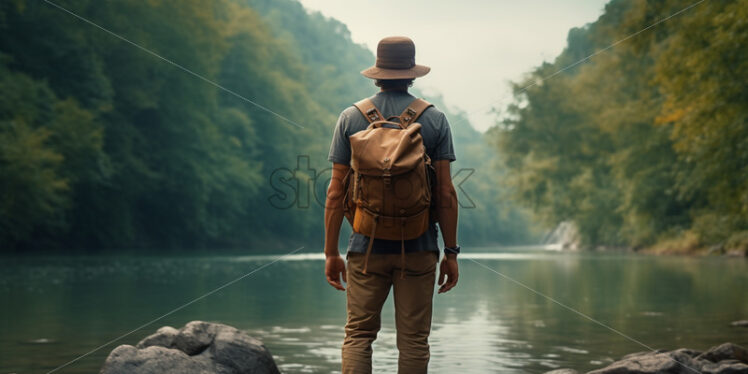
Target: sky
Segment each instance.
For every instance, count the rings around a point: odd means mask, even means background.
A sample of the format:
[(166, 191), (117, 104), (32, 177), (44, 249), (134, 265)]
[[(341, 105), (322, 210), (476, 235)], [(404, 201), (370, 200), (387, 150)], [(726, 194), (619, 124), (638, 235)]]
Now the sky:
[(378, 41), (385, 36), (404, 35), (413, 39), (416, 45), (416, 62), (433, 68), (429, 74), (414, 83), (428, 98), (428, 94), (442, 94), (448, 106), (466, 111), (475, 129), (483, 131), (494, 124), (496, 115), (490, 113), (491, 107), (502, 108), (512, 100), (509, 82), (517, 80), (544, 61), (552, 61), (565, 47), (568, 30), (594, 21), (601, 15), (607, 0), (413, 0), (299, 0), (307, 9), (316, 11), (345, 23), (350, 30), (353, 41), (365, 45), (375, 53)]

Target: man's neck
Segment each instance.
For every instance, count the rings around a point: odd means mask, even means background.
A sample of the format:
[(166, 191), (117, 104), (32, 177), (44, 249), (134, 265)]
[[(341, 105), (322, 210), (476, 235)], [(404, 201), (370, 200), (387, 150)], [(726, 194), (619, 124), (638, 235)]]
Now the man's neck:
[(382, 88), (381, 87), (380, 92), (397, 92), (408, 93), (408, 88), (406, 87), (398, 87), (394, 88), (386, 88), (388, 89)]

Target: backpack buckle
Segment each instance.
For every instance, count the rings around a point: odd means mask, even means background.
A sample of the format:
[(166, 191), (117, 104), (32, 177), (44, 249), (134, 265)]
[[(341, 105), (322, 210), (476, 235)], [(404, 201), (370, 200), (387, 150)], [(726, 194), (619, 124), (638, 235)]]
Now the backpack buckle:
[(405, 112), (405, 117), (404, 115), (403, 120), (404, 124), (410, 124), (410, 123), (412, 119), (416, 114), (416, 111), (412, 108), (408, 107)]
[(376, 108), (372, 108), (366, 112), (367, 117), (371, 120), (369, 121), (376, 121), (380, 119), (378, 114)]

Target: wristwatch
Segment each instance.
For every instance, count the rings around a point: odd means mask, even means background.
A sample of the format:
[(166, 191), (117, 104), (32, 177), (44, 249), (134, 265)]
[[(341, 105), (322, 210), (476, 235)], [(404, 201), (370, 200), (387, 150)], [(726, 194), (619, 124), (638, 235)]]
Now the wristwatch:
[(444, 251), (445, 255), (448, 254), (459, 254), (460, 252), (460, 248), (462, 248), (458, 245), (456, 246), (451, 248), (445, 246)]

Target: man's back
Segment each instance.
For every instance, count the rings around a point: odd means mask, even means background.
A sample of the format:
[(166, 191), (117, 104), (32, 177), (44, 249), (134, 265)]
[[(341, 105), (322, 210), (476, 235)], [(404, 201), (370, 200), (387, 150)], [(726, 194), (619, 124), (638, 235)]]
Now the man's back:
[[(422, 126), (420, 131), (427, 154), (432, 161), (444, 160), (455, 161), (455, 155), (450, 128), (445, 114), (432, 106), (425, 110), (417, 120)], [(332, 162), (346, 165), (350, 163), (351, 154), (349, 137), (357, 132), (364, 130), (368, 127), (369, 123), (355, 106), (350, 106), (342, 112), (337, 122), (328, 159)], [(385, 118), (400, 115), (416, 97), (406, 91), (394, 90), (392, 91), (381, 91), (369, 97)], [(405, 241), (405, 252), (414, 252), (426, 250), (431, 251), (439, 251), (437, 240), (437, 230), (436, 225), (432, 220), (427, 231), (419, 238)], [(372, 253), (398, 253), (402, 250), (400, 241), (395, 241), (375, 239), (372, 249)], [(368, 245), (369, 237), (354, 232), (351, 236), (349, 243), (348, 251), (364, 253)]]

